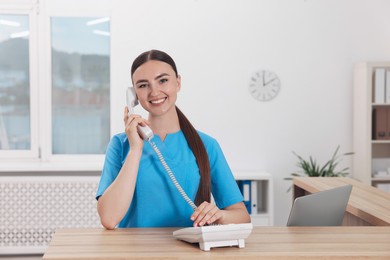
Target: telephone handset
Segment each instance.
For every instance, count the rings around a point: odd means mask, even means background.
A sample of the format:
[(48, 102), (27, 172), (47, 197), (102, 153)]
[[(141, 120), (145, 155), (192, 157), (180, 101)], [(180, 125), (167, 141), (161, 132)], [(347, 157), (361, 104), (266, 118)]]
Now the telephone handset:
[[(129, 111), (129, 115), (134, 114), (134, 109), (133, 109), (137, 104), (138, 106), (138, 100), (136, 96), (135, 91), (133, 87), (128, 87), (126, 95), (127, 100), (127, 104)], [(138, 125), (137, 128), (140, 135), (144, 140), (149, 141), (153, 138), (154, 134), (153, 133), (149, 126), (144, 126)]]

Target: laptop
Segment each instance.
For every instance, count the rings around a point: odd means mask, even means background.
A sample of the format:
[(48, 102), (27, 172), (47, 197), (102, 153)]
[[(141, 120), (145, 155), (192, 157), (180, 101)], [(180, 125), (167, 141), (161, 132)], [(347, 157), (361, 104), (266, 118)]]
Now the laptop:
[(341, 226), (352, 188), (352, 184), (331, 189), (296, 198), (293, 203), (288, 220), (287, 226)]

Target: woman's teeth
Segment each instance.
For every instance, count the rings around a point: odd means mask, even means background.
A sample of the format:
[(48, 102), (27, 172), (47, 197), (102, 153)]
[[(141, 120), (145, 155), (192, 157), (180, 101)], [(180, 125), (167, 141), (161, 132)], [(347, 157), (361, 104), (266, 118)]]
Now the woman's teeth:
[(160, 98), (162, 99), (154, 100), (150, 101), (150, 103), (154, 104), (158, 104), (164, 102), (165, 98)]

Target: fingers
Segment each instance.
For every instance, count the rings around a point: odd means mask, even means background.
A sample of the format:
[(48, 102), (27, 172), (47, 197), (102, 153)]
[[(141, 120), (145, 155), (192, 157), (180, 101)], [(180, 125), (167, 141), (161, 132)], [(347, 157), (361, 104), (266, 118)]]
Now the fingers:
[(136, 118), (142, 119), (143, 120), (137, 120), (137, 123), (143, 126), (149, 125), (150, 124), (148, 120), (143, 119), (141, 116), (137, 114), (132, 114), (128, 115), (129, 111), (127, 107), (125, 107), (124, 112), (124, 116), (123, 118), (125, 125), (126, 126), (130, 124)]
[(142, 126), (143, 122), (143, 119), (138, 115), (131, 115), (124, 118), (125, 130), (127, 133), (130, 130), (135, 129), (137, 125), (141, 124)]
[(141, 136), (139, 134), (137, 128), (138, 125), (144, 126), (148, 124), (149, 124), (149, 122), (143, 119), (140, 115), (134, 114), (128, 114), (129, 111), (127, 107), (125, 107), (123, 117), (125, 129), (126, 134), (130, 143), (131, 147), (137, 147), (142, 148), (143, 144), (143, 140)]
[(192, 215), (190, 219), (194, 221), (193, 227), (200, 226), (202, 226), (214, 223), (215, 222), (219, 219), (221, 218), (222, 214), (221, 210), (215, 205), (207, 202), (203, 202), (195, 211)]
[(124, 119), (125, 119), (127, 115), (128, 117), (129, 110), (127, 106), (125, 106), (124, 111)]
[(128, 125), (135, 119), (133, 118), (140, 118), (140, 116), (136, 114), (130, 114), (129, 116), (129, 111), (127, 107), (125, 107), (124, 111), (124, 115), (123, 119), (126, 127)]

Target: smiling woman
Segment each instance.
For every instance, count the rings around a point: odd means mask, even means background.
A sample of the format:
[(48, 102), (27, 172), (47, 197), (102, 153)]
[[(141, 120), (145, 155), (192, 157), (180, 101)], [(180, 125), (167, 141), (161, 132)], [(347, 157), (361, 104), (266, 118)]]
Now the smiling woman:
[[(178, 73), (175, 63), (171, 57), (163, 51), (151, 50), (141, 54), (134, 60), (131, 70), (132, 80), (136, 94), (142, 107), (149, 113), (148, 120), (143, 119), (140, 115), (129, 113), (129, 109), (125, 107), (123, 117), (125, 132), (113, 136), (107, 149), (105, 162), (98, 190), (96, 196), (98, 200), (98, 211), (103, 225), (109, 229), (117, 227), (137, 227), (202, 226), (214, 223), (221, 224), (251, 222), (243, 200), (241, 193), (219, 145), (215, 139), (195, 129), (187, 118), (176, 106), (177, 94), (181, 88), (181, 78)], [(138, 127), (149, 125), (155, 135), (149, 140), (153, 147), (142, 139), (138, 131)], [(165, 174), (166, 164), (171, 166), (179, 185), (173, 184), (170, 179), (171, 175)], [(153, 150), (154, 146), (161, 148), (162, 155), (155, 150), (160, 158), (166, 158), (163, 169)], [(189, 203), (178, 186), (182, 186), (189, 199), (195, 203)], [(216, 202), (211, 202), (211, 191)]]

